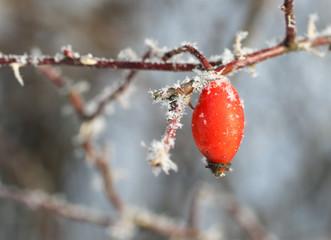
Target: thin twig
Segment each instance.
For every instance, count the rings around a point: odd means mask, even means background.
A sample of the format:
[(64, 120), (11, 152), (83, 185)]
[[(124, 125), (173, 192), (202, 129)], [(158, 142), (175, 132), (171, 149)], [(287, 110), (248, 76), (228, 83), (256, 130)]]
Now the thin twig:
[(187, 44), (180, 47), (166, 53), (164, 55), (162, 58), (163, 61), (167, 61), (168, 60), (172, 57), (179, 54), (187, 52), (191, 54), (198, 59), (200, 63), (204, 66), (205, 70), (212, 70), (212, 66), (204, 56), (203, 54), (199, 52), (196, 48), (190, 45)]
[[(331, 36), (324, 36), (322, 37), (318, 37), (314, 39), (305, 39), (298, 41), (296, 49), (290, 49), (282, 44), (272, 47), (268, 48), (249, 54), (242, 56), (242, 58), (238, 58), (227, 64), (219, 67), (215, 69), (216, 72), (220, 72), (221, 75), (226, 75), (230, 73), (248, 66), (250, 66), (273, 57), (279, 56), (291, 52), (303, 50), (307, 50), (306, 46), (309, 46), (309, 48), (314, 47), (325, 45), (331, 45)], [(188, 94), (190, 94), (193, 90), (194, 81), (192, 80), (188, 82), (181, 85), (178, 89), (170, 88), (168, 92), (164, 93), (164, 92), (154, 92), (154, 98), (161, 99), (159, 100), (169, 99), (178, 94), (178, 91), (183, 91), (180, 89), (189, 89)]]
[(89, 138), (87, 136), (86, 138), (83, 142), (82, 146), (86, 153), (87, 157), (89, 157), (90, 158), (92, 163), (97, 167), (103, 179), (104, 184), (107, 195), (110, 202), (114, 207), (117, 211), (121, 212), (123, 210), (124, 206), (123, 202), (122, 201), (116, 191), (113, 184), (113, 179), (112, 174), (106, 159), (104, 158), (107, 156), (98, 156)]
[[(0, 65), (8, 65), (12, 63), (21, 63), (21, 58), (25, 56), (24, 65), (31, 65), (35, 66), (42, 65), (62, 65), (82, 67), (95, 68), (118, 69), (152, 70), (163, 71), (191, 71), (195, 69), (205, 70), (205, 68), (202, 64), (182, 63), (147, 62), (139, 61), (122, 61), (100, 58), (94, 58), (95, 62), (94, 65), (83, 63), (78, 59), (71, 59), (67, 58), (60, 60), (56, 60), (56, 58), (47, 56), (39, 57), (16, 55), (15, 56), (9, 55), (1, 55), (0, 60)], [(253, 61), (246, 61), (242, 62), (235, 60), (227, 65), (239, 65), (230, 69), (237, 69), (249, 66), (269, 58), (281, 55), (288, 52), (299, 50), (304, 50), (302, 49), (289, 49), (281, 45), (273, 47), (260, 51), (259, 51), (243, 56)], [(331, 36), (323, 36), (313, 39), (304, 39), (298, 42), (298, 44), (308, 44), (312, 47), (323, 45), (331, 45)], [(213, 66), (218, 64), (217, 62), (209, 62)], [(217, 67), (217, 69), (222, 69), (226, 67), (225, 66)], [(227, 74), (232, 71), (226, 71)], [(264, 55), (269, 52), (268, 56)]]
[(285, 40), (284, 41), (284, 45), (290, 48), (295, 48), (296, 30), (296, 26), (294, 12), (293, 8), (294, 0), (284, 0), (284, 4), (281, 9), (285, 12), (286, 32)]
[(76, 205), (70, 204), (63, 200), (53, 196), (49, 196), (44, 193), (37, 191), (26, 191), (10, 188), (0, 184), (0, 198), (10, 200), (27, 206), (34, 209), (47, 211), (52, 213), (72, 220), (89, 223), (97, 225), (101, 225), (106, 226), (110, 225), (114, 220), (109, 216), (105, 214), (91, 209), (87, 207)]
[(239, 225), (249, 237), (250, 239), (255, 240), (269, 240), (274, 239), (270, 236), (272, 235), (266, 231), (263, 227), (250, 212), (248, 209), (243, 206), (233, 197), (232, 198), (230, 202), (229, 200), (226, 207), (225, 207), (232, 216), (237, 222)]
[[(98, 105), (96, 109), (93, 113), (89, 114), (84, 113), (84, 115), (81, 111), (80, 116), (85, 120), (91, 120), (100, 115), (103, 111), (107, 104), (113, 100), (125, 91), (126, 91), (133, 79), (136, 75), (139, 72), (136, 70), (131, 70), (121, 85), (114, 91), (108, 96), (98, 103)], [(146, 52), (142, 58), (142, 61), (144, 61), (150, 57), (151, 52), (150, 50)]]
[(201, 193), (203, 189), (203, 186), (199, 186), (194, 195), (191, 204), (190, 209), (190, 213), (188, 221), (189, 227), (190, 228), (197, 232), (199, 231), (199, 222), (201, 221), (199, 213), (199, 202), (201, 197)]

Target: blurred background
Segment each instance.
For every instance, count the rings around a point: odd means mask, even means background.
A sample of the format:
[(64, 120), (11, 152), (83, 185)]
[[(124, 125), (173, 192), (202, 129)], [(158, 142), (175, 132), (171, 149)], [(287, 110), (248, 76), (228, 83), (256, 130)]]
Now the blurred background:
[[(264, 61), (256, 66), (258, 76), (253, 78), (249, 71), (244, 70), (231, 76), (231, 80), (244, 101), (246, 122), (245, 135), (241, 146), (233, 161), (233, 171), (224, 178), (218, 180), (207, 171), (192, 138), (190, 127), (191, 110), (187, 108), (187, 113), (182, 120), (184, 127), (177, 133), (175, 149), (171, 150), (172, 160), (178, 164), (179, 171), (155, 177), (146, 161), (146, 152), (140, 145), (141, 140), (148, 144), (154, 139), (160, 139), (166, 126), (165, 109), (153, 103), (148, 89), (158, 89), (193, 76), (193, 73), (140, 72), (133, 83), (133, 91), (125, 108), (115, 102), (113, 106), (113, 114), (103, 116), (105, 127), (95, 140), (101, 146), (107, 145), (111, 149), (112, 167), (119, 177), (115, 184), (119, 194), (128, 204), (148, 209), (158, 214), (163, 214), (182, 222), (187, 221), (189, 205), (197, 188), (203, 183), (207, 183), (221, 195), (231, 194), (254, 214), (263, 227), (277, 239), (331, 239), (331, 156), (331, 84), (330, 73), (331, 53), (321, 57), (305, 52), (299, 52)], [(176, 48), (184, 41), (194, 42), (207, 57), (222, 54), (225, 48), (232, 49), (236, 33), (245, 29), (249, 34), (243, 45), (257, 49), (266, 47), (268, 42), (280, 42), (284, 35), (284, 17), (279, 8), (283, 1), (264, 0), (196, 0), (170, 1), (60, 0), (0, 0), (0, 51), (5, 54), (21, 54), (39, 51), (45, 54), (53, 55), (69, 44), (81, 54), (91, 53), (95, 56), (115, 58), (122, 49), (130, 47), (140, 56), (148, 49), (144, 44), (146, 38), (156, 39), (160, 47)], [(40, 189), (50, 194), (58, 194), (70, 202), (82, 204), (112, 214), (113, 210), (98, 183), (98, 172), (85, 162), (84, 155), (73, 141), (79, 130), (79, 120), (75, 114), (68, 114), (68, 101), (63, 92), (55, 87), (32, 67), (21, 68), (21, 73), (25, 82), (25, 87), (19, 86), (10, 68), (4, 65), (0, 70), (0, 179), (2, 184), (27, 189)], [(107, 229), (91, 225), (72, 221), (43, 212), (35, 211), (7, 200), (0, 200), (0, 239), (22, 240), (35, 239), (45, 240), (60, 239), (65, 240), (110, 239)], [(104, 88), (124, 78), (128, 72), (102, 69), (96, 70), (72, 67), (61, 67), (62, 74), (74, 84), (83, 81), (90, 83), (91, 89), (83, 95), (86, 100), (92, 99)], [(211, 203), (201, 206), (200, 227), (207, 230), (213, 228), (221, 232), (224, 239), (249, 239), (228, 211), (219, 205)], [(331, 0), (295, 1), (295, 12), (299, 35), (305, 35), (309, 14), (316, 13), (320, 16), (316, 26), (321, 30), (331, 23)], [(132, 239), (168, 239), (149, 231), (139, 229)]]

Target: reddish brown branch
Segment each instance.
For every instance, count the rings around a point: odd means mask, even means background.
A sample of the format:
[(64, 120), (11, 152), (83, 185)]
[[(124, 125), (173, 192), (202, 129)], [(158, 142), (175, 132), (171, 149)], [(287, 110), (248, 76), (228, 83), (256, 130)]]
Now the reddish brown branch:
[[(103, 111), (107, 104), (115, 99), (121, 94), (122, 94), (126, 91), (133, 79), (136, 75), (139, 72), (136, 70), (131, 70), (121, 85), (115, 90), (100, 102), (99, 102), (97, 107), (95, 111), (93, 113), (89, 114), (85, 113), (86, 112), (80, 111), (78, 112), (81, 117), (85, 120), (91, 120), (100, 115)], [(149, 51), (144, 54), (142, 61), (144, 61), (150, 57), (151, 52)]]
[[(331, 45), (331, 36), (324, 36), (322, 37), (318, 37), (312, 40), (306, 39), (301, 40), (296, 43), (296, 48), (290, 49), (282, 44), (245, 55), (240, 58), (237, 58), (231, 62), (225, 65), (219, 67), (215, 69), (216, 72), (220, 72), (221, 75), (226, 75), (237, 70), (250, 66), (268, 59), (288, 53), (296, 51), (305, 50), (309, 50), (313, 47), (324, 45)], [(159, 91), (154, 93), (154, 98), (163, 100), (171, 98), (174, 96), (178, 95), (178, 92), (184, 92), (189, 94), (193, 91), (193, 87), (194, 79), (188, 82), (181, 85), (180, 88), (169, 88), (168, 92)], [(306, 49), (308, 45), (309, 49)]]
[(161, 59), (164, 61), (166, 61), (172, 57), (179, 54), (187, 52), (191, 54), (197, 58), (206, 70), (212, 70), (212, 66), (204, 56), (203, 54), (198, 51), (195, 47), (186, 44), (178, 48), (168, 52), (164, 54), (163, 58)]
[(285, 12), (286, 32), (286, 36), (284, 41), (284, 45), (290, 48), (295, 48), (296, 31), (296, 27), (295, 20), (294, 12), (293, 8), (294, 0), (284, 0), (284, 4), (281, 9)]
[[(26, 65), (32, 65), (36, 66), (41, 65), (62, 65), (82, 67), (96, 68), (119, 69), (151, 70), (164, 71), (191, 71), (194, 69), (205, 69), (202, 64), (182, 63), (147, 62), (139, 61), (120, 61), (109, 59), (94, 58), (96, 64), (87, 64), (77, 59), (64, 58), (57, 61), (55, 57), (39, 57), (25, 56), (23, 63)], [(226, 65), (232, 65), (238, 64), (238, 67), (234, 67), (233, 69), (239, 69), (262, 61), (266, 59), (284, 54), (284, 53), (299, 50), (304, 50), (304, 48), (287, 48), (284, 46), (281, 50), (281, 46), (277, 46), (243, 56), (247, 59), (245, 63), (243, 62), (236, 60)], [(296, 44), (308, 44), (312, 47), (323, 45), (331, 45), (331, 36), (322, 36), (312, 40), (310, 39), (303, 39)], [(24, 56), (0, 55), (0, 65), (8, 65), (12, 63), (22, 63), (21, 58)], [(218, 62), (209, 62), (213, 66), (217, 66)], [(225, 65), (216, 69), (221, 69), (226, 67)]]

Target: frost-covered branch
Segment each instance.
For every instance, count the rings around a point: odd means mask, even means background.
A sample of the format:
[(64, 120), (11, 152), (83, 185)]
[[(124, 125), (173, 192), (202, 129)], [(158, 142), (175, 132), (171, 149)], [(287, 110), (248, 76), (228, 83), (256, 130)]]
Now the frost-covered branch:
[(198, 51), (194, 46), (188, 44), (184, 44), (184, 45), (180, 47), (166, 53), (164, 55), (162, 58), (163, 61), (167, 61), (174, 56), (179, 54), (187, 52), (191, 54), (199, 60), (199, 61), (206, 70), (212, 70), (212, 66), (208, 61), (203, 54)]
[[(4, 66), (9, 65), (13, 63), (19, 63), (20, 67), (29, 66), (51, 65), (56, 66), (70, 66), (91, 68), (104, 69), (128, 69), (143, 70), (166, 71), (191, 71), (194, 69), (203, 69), (205, 68), (202, 64), (198, 63), (187, 62), (177, 63), (169, 63), (162, 61), (156, 61), (152, 60), (148, 61), (144, 61), (140, 60), (132, 61), (133, 60), (126, 61), (115, 59), (109, 59), (102, 57), (94, 57), (91, 55), (87, 55), (83, 57), (85, 58), (80, 57), (74, 58), (69, 58), (64, 55), (59, 53), (53, 56), (49, 56), (45, 55), (36, 57), (31, 55), (12, 55), (0, 54), (0, 65)], [(211, 65), (214, 66), (219, 64), (219, 62), (210, 62)]]
[(147, 159), (154, 170), (155, 175), (158, 175), (162, 169), (167, 175), (169, 172), (169, 170), (177, 171), (177, 165), (170, 159), (170, 155), (169, 153), (170, 149), (174, 147), (175, 141), (175, 137), (177, 129), (182, 127), (180, 121), (184, 113), (185, 108), (186, 104), (186, 96), (182, 94), (182, 97), (179, 97), (166, 103), (168, 108), (168, 118), (167, 116), (168, 121), (166, 129), (164, 134), (161, 140), (159, 141), (154, 140), (151, 145), (151, 147), (147, 147), (144, 143), (142, 143), (143, 147), (148, 151), (148, 155)]
[(85, 151), (86, 155), (89, 159), (97, 168), (98, 169), (103, 180), (105, 190), (107, 194), (108, 198), (110, 202), (114, 207), (117, 211), (122, 211), (124, 207), (124, 205), (121, 199), (116, 191), (114, 187), (113, 176), (113, 175), (109, 167), (105, 154), (101, 156), (97, 153), (90, 140), (88, 136), (87, 135), (83, 141), (82, 146)]
[[(68, 91), (68, 96), (70, 100), (71, 105), (80, 118), (84, 121), (90, 121), (101, 115), (109, 103), (115, 100), (128, 89), (132, 80), (137, 73), (137, 70), (131, 70), (125, 79), (117, 86), (111, 91), (107, 91), (107, 92), (103, 94), (102, 99), (96, 102), (96, 106), (92, 112), (86, 112), (86, 105), (80, 92), (76, 90), (75, 86), (71, 87)], [(51, 80), (51, 82), (60, 88), (64, 88), (66, 85), (64, 78), (53, 68), (49, 66), (39, 66), (38, 70)], [(145, 53), (146, 57), (148, 56), (148, 53)]]
[[(312, 39), (310, 38), (306, 38), (298, 41), (295, 48), (289, 48), (283, 44), (257, 51), (250, 54), (244, 55), (239, 58), (237, 58), (230, 62), (226, 64), (216, 68), (215, 71), (222, 75), (226, 75), (240, 69), (250, 66), (268, 59), (288, 53), (298, 51), (307, 51), (311, 52), (311, 48), (320, 46), (325, 45), (331, 45), (331, 35), (327, 35), (325, 36), (318, 36)], [(160, 91), (155, 91), (153, 97), (160, 100), (169, 99), (177, 95), (179, 90), (182, 89), (188, 94), (192, 93), (194, 90), (194, 86), (196, 82), (193, 80), (191, 80), (182, 84), (177, 88), (169, 88), (168, 92)]]
[(10, 200), (37, 210), (42, 210), (50, 212), (57, 215), (71, 219), (76, 221), (89, 223), (91, 224), (107, 226), (113, 222), (113, 219), (109, 216), (105, 214), (89, 208), (83, 206), (75, 205), (69, 203), (57, 197), (53, 196), (49, 196), (43, 192), (37, 191), (25, 191), (12, 188), (6, 187), (0, 183), (0, 198)]

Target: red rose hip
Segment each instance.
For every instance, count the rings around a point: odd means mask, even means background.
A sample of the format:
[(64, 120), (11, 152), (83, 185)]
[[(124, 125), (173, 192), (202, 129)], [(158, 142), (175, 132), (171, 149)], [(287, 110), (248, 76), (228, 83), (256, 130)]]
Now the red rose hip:
[(227, 80), (218, 80), (209, 83), (203, 90), (198, 103), (194, 110), (192, 117), (192, 129), (193, 137), (197, 146), (200, 151), (207, 159), (208, 164), (206, 167), (211, 169), (215, 176), (220, 177), (230, 168), (230, 162), (236, 153), (240, 145), (243, 136), (244, 128), (244, 118), (243, 107), (236, 90)]

